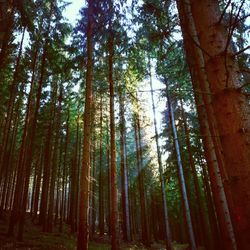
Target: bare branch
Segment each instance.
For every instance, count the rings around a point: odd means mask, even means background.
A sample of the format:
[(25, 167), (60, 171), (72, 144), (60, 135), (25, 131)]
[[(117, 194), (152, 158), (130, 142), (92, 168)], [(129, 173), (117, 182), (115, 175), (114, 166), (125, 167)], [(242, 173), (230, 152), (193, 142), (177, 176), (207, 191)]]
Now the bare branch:
[(236, 89), (240, 90), (249, 85), (250, 85), (250, 82), (247, 82), (238, 88)]
[(202, 50), (203, 53), (204, 51), (204, 55), (205, 54), (209, 57), (211, 58), (211, 56), (205, 49), (200, 46), (200, 43), (199, 45), (191, 35), (189, 32), (188, 35), (191, 39), (192, 41), (198, 48)]
[(245, 15), (240, 18), (238, 18), (238, 19), (235, 23), (236, 25), (240, 22), (249, 17), (250, 17), (250, 13), (246, 15)]
[[(232, 9), (230, 15), (229, 27), (229, 31), (225, 48), (224, 50), (226, 56), (226, 53), (230, 44), (231, 38), (232, 40), (233, 33), (236, 27), (239, 16), (242, 8), (245, 2), (245, 0), (242, 0), (242, 1), (235, 18), (233, 23), (232, 21), (233, 19), (233, 10), (235, 5), (233, 3), (232, 5)], [(227, 55), (226, 57), (225, 55), (225, 59), (226, 77), (226, 87), (228, 87), (229, 73), (229, 71), (227, 65)]]
[(235, 53), (234, 56), (237, 56), (247, 50), (250, 49), (250, 45), (246, 47)]
[(225, 14), (227, 9), (229, 6), (231, 2), (231, 0), (229, 0), (226, 5), (222, 12), (222, 13), (219, 19), (218, 24), (220, 24)]

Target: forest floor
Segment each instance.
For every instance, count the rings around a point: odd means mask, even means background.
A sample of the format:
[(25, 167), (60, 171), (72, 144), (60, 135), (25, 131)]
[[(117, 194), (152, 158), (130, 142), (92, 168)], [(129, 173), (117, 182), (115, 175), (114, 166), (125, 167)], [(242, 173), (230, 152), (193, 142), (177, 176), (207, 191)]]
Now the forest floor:
[[(7, 231), (8, 221), (7, 216), (3, 216), (0, 220), (0, 250), (76, 250), (76, 237), (69, 233), (69, 229), (67, 225), (64, 225), (64, 233), (61, 233), (56, 229), (51, 233), (42, 232), (40, 227), (33, 224), (30, 220), (26, 220), (24, 233), (23, 238), (25, 239), (21, 242), (17, 241), (14, 237), (7, 237), (6, 233)], [(111, 250), (110, 246), (109, 239), (104, 237), (100, 238), (96, 237), (93, 241), (90, 242), (90, 250)], [(129, 244), (121, 242), (121, 250), (147, 250), (140, 243), (136, 242)], [(153, 243), (150, 249), (155, 250), (163, 250), (165, 249), (164, 245), (157, 243)], [(174, 250), (183, 250), (188, 249), (186, 245), (175, 244)]]

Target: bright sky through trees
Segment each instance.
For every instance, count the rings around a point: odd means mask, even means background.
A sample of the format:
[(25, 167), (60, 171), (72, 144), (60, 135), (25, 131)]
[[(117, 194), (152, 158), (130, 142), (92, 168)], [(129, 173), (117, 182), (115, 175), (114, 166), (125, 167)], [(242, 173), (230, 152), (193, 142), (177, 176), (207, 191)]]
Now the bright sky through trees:
[[(154, 92), (154, 96), (156, 107), (156, 113), (157, 125), (159, 132), (162, 132), (162, 112), (164, 112), (166, 105), (165, 98), (161, 98), (159, 89), (163, 89), (165, 87), (155, 76), (154, 68), (152, 74), (153, 87), (156, 91)], [(153, 120), (153, 114), (151, 98), (150, 92), (149, 79), (145, 79), (141, 84), (143, 92), (139, 92), (139, 97), (143, 102), (148, 115), (151, 121), (151, 126), (148, 128), (150, 132), (150, 134), (154, 135)], [(72, 25), (75, 25), (76, 21), (79, 17), (79, 11), (83, 6), (85, 1), (73, 0), (67, 7), (64, 12), (64, 16), (69, 20)], [(180, 38), (180, 35), (177, 35), (175, 39)], [(74, 88), (77, 92), (78, 87)], [(155, 143), (153, 143), (154, 148), (155, 147)], [(161, 144), (163, 143), (162, 141)]]

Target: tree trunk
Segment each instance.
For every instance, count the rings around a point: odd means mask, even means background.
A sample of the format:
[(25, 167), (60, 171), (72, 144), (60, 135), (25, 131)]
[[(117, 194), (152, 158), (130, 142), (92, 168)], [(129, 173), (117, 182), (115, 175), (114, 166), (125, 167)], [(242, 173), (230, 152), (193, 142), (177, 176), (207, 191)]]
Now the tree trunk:
[(10, 2), (5, 4), (7, 4), (6, 10), (8, 10), (7, 13), (3, 13), (7, 16), (5, 16), (6, 20), (6, 24), (5, 26), (3, 39), (2, 43), (0, 43), (1, 48), (0, 57), (0, 71), (4, 68), (8, 54), (8, 49), (11, 38), (12, 33), (14, 25), (14, 18), (15, 10), (13, 6), (14, 5), (10, 3), (12, 1), (7, 1)]
[[(223, 244), (228, 249), (236, 249), (235, 237), (229, 212), (227, 200), (225, 196), (222, 177), (227, 178), (225, 171), (223, 157), (220, 142), (218, 139), (217, 126), (213, 109), (211, 105), (211, 97), (206, 75), (204, 68), (204, 61), (202, 53), (197, 47), (199, 43), (192, 19), (190, 6), (188, 0), (184, 1), (178, 1), (178, 5), (182, 27), (186, 52), (192, 78), (193, 87), (195, 91), (199, 119), (205, 147), (205, 153), (208, 165), (215, 201), (216, 209), (219, 216), (218, 217), (223, 238)], [(232, 196), (228, 191), (227, 196), (228, 197)]]
[[(14, 70), (13, 77), (10, 87), (9, 86), (10, 91), (10, 95), (7, 104), (7, 115), (5, 119), (1, 133), (3, 133), (2, 138), (2, 146), (0, 149), (0, 182), (1, 184), (2, 173), (4, 170), (5, 162), (8, 152), (9, 142), (11, 135), (11, 126), (13, 118), (15, 106), (16, 97), (18, 92), (18, 77), (20, 73), (20, 66), (22, 54), (25, 31), (24, 27), (22, 34), (21, 41), (19, 47), (18, 54), (15, 62), (15, 66)], [(19, 173), (20, 175), (20, 170)]]
[[(54, 209), (55, 195), (56, 177), (58, 173), (58, 152), (59, 146), (58, 148), (61, 125), (61, 110), (62, 94), (61, 92), (59, 96), (57, 96), (58, 86), (57, 79), (55, 79), (54, 93), (55, 103), (55, 109), (57, 109), (55, 112), (55, 124), (55, 129), (56, 129), (54, 142), (52, 160), (51, 178), (50, 182), (49, 201), (48, 207), (47, 230), (48, 232), (52, 232), (53, 230), (54, 216)], [(57, 100), (58, 98), (58, 109), (56, 106)]]
[(87, 62), (86, 81), (85, 100), (84, 123), (84, 129), (83, 150), (82, 169), (81, 173), (80, 196), (80, 203), (79, 224), (77, 244), (77, 250), (88, 250), (89, 232), (89, 194), (90, 184), (89, 180), (90, 176), (90, 156), (91, 134), (91, 128), (92, 106), (92, 91), (93, 57), (93, 41), (92, 37), (93, 25), (93, 0), (88, 1), (88, 13), (87, 36)]
[(60, 218), (59, 231), (62, 232), (63, 228), (63, 223), (65, 215), (65, 209), (66, 203), (65, 199), (66, 181), (66, 175), (67, 157), (68, 150), (69, 136), (69, 125), (70, 113), (69, 108), (68, 108), (66, 124), (66, 131), (64, 147), (63, 165), (62, 174), (62, 192), (61, 199), (60, 214)]
[(40, 151), (39, 162), (37, 168), (38, 168), (38, 172), (36, 180), (35, 192), (34, 197), (34, 202), (33, 217), (32, 221), (35, 221), (37, 217), (38, 209), (39, 205), (40, 189), (41, 184), (42, 170), (41, 166), (43, 165), (43, 147), (41, 147)]
[(183, 105), (183, 101), (181, 99), (181, 113), (183, 121), (184, 130), (186, 139), (186, 144), (188, 153), (188, 157), (191, 169), (192, 175), (192, 180), (194, 184), (195, 192), (195, 196), (197, 200), (198, 211), (199, 215), (199, 221), (198, 219), (199, 224), (198, 227), (200, 232), (201, 242), (202, 243), (206, 245), (206, 247), (209, 247), (209, 242), (211, 242), (210, 233), (207, 222), (205, 213), (206, 209), (202, 196), (196, 169), (193, 157), (193, 154), (191, 146), (190, 135), (185, 112)]
[(168, 90), (168, 85), (167, 88), (167, 106), (169, 111), (169, 115), (171, 124), (173, 140), (174, 140), (174, 145), (177, 159), (178, 169), (180, 179), (180, 183), (183, 200), (185, 213), (186, 223), (187, 221), (188, 230), (190, 245), (192, 250), (197, 250), (196, 245), (192, 222), (191, 218), (189, 205), (186, 188), (183, 171), (183, 169), (182, 165), (178, 139), (173, 109), (172, 104)]
[(103, 123), (103, 95), (101, 92), (100, 109), (100, 154), (99, 165), (100, 163), (99, 170), (99, 230), (100, 236), (103, 236), (104, 234), (104, 192), (103, 190), (104, 184), (103, 177), (104, 179), (103, 173), (104, 175), (103, 164)]
[(117, 219), (118, 221), (117, 212), (117, 194), (116, 171), (116, 156), (115, 133), (115, 120), (114, 97), (114, 92), (113, 71), (113, 67), (114, 45), (114, 34), (112, 30), (111, 29), (111, 22), (110, 22), (109, 26), (110, 32), (109, 30), (108, 51), (109, 55), (108, 56), (108, 76), (110, 96), (110, 139), (111, 137), (110, 146), (110, 151), (111, 163), (110, 167), (111, 187), (111, 249), (113, 250), (117, 250), (118, 248), (117, 231)]
[(135, 134), (136, 152), (137, 167), (138, 173), (138, 181), (140, 200), (140, 204), (141, 212), (140, 210), (141, 220), (141, 225), (142, 243), (146, 246), (150, 246), (150, 244), (148, 234), (148, 226), (146, 212), (146, 201), (145, 192), (144, 175), (145, 173), (143, 168), (142, 147), (141, 139), (140, 124), (139, 118), (137, 114), (135, 114), (134, 117), (134, 132)]
[(92, 167), (91, 182), (91, 191), (90, 200), (91, 208), (90, 212), (91, 230), (91, 238), (93, 239), (95, 232), (96, 211), (96, 140), (96, 126), (95, 117), (96, 111), (95, 100), (93, 100), (93, 109), (92, 128), (92, 146), (91, 151), (92, 159), (91, 163)]
[(123, 231), (123, 237), (125, 241), (131, 241), (131, 237), (130, 222), (129, 217), (130, 219), (129, 210), (129, 206), (128, 185), (128, 174), (126, 156), (126, 131), (124, 103), (124, 94), (122, 89), (120, 87), (119, 94), (119, 105), (120, 111), (119, 109), (120, 117), (120, 146), (121, 168), (121, 182), (122, 188), (121, 186), (122, 192), (122, 215), (123, 221), (122, 225)]
[(149, 58), (149, 71), (150, 81), (151, 97), (153, 113), (154, 125), (155, 133), (155, 137), (157, 152), (157, 156), (159, 172), (160, 176), (161, 190), (161, 194), (162, 198), (164, 215), (165, 231), (166, 249), (172, 249), (172, 238), (170, 229), (168, 212), (167, 201), (165, 190), (165, 183), (163, 174), (163, 170), (161, 156), (160, 148), (159, 143), (159, 136), (157, 126), (156, 118), (155, 105), (153, 91), (152, 81), (151, 68), (151, 63)]
[(249, 237), (250, 233), (250, 215), (248, 211), (250, 211), (250, 192), (249, 188), (250, 182), (250, 135), (248, 130), (250, 126), (250, 121), (249, 104), (246, 96), (240, 90), (238, 71), (232, 51), (230, 47), (231, 34), (228, 34), (224, 25), (220, 20), (221, 15), (218, 1), (212, 1), (206, 0), (201, 2), (196, 0), (190, 0), (192, 13), (200, 44), (203, 49), (205, 68), (212, 93), (212, 103), (218, 124), (219, 133), (222, 146), (225, 157), (226, 169), (229, 179), (229, 188), (230, 186), (233, 202), (233, 211), (237, 230), (238, 244), (240, 249), (250, 249)]

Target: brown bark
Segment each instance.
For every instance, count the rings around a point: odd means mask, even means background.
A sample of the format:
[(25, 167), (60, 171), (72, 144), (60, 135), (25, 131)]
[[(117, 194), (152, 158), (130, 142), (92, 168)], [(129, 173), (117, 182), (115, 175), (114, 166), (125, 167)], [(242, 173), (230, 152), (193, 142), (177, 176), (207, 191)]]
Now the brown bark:
[(148, 231), (148, 223), (146, 213), (147, 215), (146, 208), (145, 185), (144, 180), (144, 178), (145, 172), (143, 166), (142, 150), (140, 121), (139, 120), (138, 114), (134, 114), (134, 131), (135, 135), (136, 151), (137, 166), (138, 174), (138, 181), (140, 200), (140, 204), (141, 212), (140, 210), (141, 222), (141, 227), (142, 243), (146, 246), (150, 246)]
[(153, 113), (154, 122), (155, 136), (156, 145), (157, 151), (157, 155), (159, 174), (160, 176), (161, 192), (163, 207), (164, 214), (165, 232), (166, 248), (170, 250), (172, 249), (172, 239), (170, 227), (169, 222), (168, 210), (167, 203), (167, 199), (165, 191), (165, 179), (164, 181), (162, 162), (160, 149), (159, 142), (159, 138), (157, 126), (156, 117), (156, 112), (154, 99), (153, 90), (152, 78), (151, 71), (151, 63), (149, 58), (149, 69), (150, 83), (151, 97)]
[(206, 209), (204, 201), (203, 201), (200, 187), (196, 169), (193, 157), (193, 155), (190, 138), (190, 132), (188, 127), (187, 120), (185, 112), (183, 105), (183, 101), (181, 99), (181, 113), (183, 121), (184, 130), (186, 139), (186, 144), (188, 153), (188, 157), (191, 169), (192, 177), (192, 182), (194, 183), (195, 197), (197, 200), (198, 211), (199, 215), (198, 222), (196, 222), (200, 225), (197, 225), (199, 229), (200, 235), (200, 239), (201, 243), (206, 245), (206, 247), (209, 247), (209, 243), (211, 240), (211, 238), (209, 238), (210, 234), (208, 226), (206, 219), (206, 215), (205, 213)]
[(62, 191), (60, 204), (60, 218), (59, 231), (62, 232), (63, 227), (63, 223), (65, 216), (65, 208), (66, 204), (65, 200), (66, 180), (66, 175), (67, 157), (68, 152), (69, 134), (69, 123), (70, 115), (69, 108), (67, 113), (66, 128), (66, 133), (65, 137), (64, 150), (62, 175)]
[(190, 6), (188, 1), (178, 1), (178, 5), (184, 38), (186, 53), (187, 51), (187, 57), (191, 73), (193, 86), (195, 91), (199, 118), (205, 147), (205, 153), (206, 157), (215, 199), (215, 203), (223, 239), (223, 243), (227, 249), (235, 249), (236, 247), (234, 233), (228, 207), (228, 199), (231, 195), (229, 189), (227, 193), (227, 198), (225, 195), (222, 177), (227, 179), (227, 173), (225, 172), (224, 159), (218, 135), (217, 125), (213, 108), (211, 105), (211, 97), (206, 74), (204, 67), (204, 61), (202, 53), (197, 46), (199, 46), (199, 43), (193, 21), (190, 11)]
[[(61, 125), (61, 111), (62, 93), (57, 99), (57, 93), (56, 95), (58, 88), (57, 78), (54, 83), (54, 93), (55, 103), (54, 103), (56, 111), (55, 112), (55, 117), (56, 115), (55, 122), (55, 127), (56, 131), (55, 136), (53, 148), (52, 163), (51, 175), (50, 186), (49, 197), (47, 225), (47, 230), (48, 232), (52, 232), (53, 228), (54, 218), (53, 214), (54, 214), (55, 193), (56, 179), (56, 178), (58, 171), (58, 152), (59, 146), (58, 148)], [(56, 106), (57, 100), (58, 98), (58, 109)]]
[(37, 217), (38, 209), (39, 200), (40, 194), (40, 190), (42, 174), (42, 170), (41, 166), (43, 165), (43, 149), (41, 146), (40, 152), (38, 166), (37, 165), (38, 170), (35, 187), (34, 196), (33, 219), (31, 220), (35, 221)]
[(51, 109), (50, 121), (49, 121), (47, 126), (48, 126), (46, 138), (45, 142), (44, 155), (43, 174), (42, 189), (41, 198), (39, 220), (39, 224), (41, 224), (43, 228), (43, 231), (47, 231), (47, 222), (48, 222), (47, 218), (48, 208), (49, 190), (49, 186), (51, 174), (51, 168), (52, 148), (52, 140), (53, 126), (53, 122), (54, 122), (52, 118), (53, 116), (53, 112)]
[[(92, 136), (91, 159), (91, 163), (92, 169), (91, 178), (90, 205), (90, 214), (91, 234), (91, 240), (94, 236), (95, 232), (96, 212), (96, 141), (97, 143), (96, 136), (96, 124), (94, 116), (95, 118), (96, 109), (95, 100), (93, 100), (92, 125)], [(95, 99), (95, 98), (96, 97), (92, 98)]]
[(2, 171), (4, 171), (4, 167), (6, 159), (9, 149), (9, 141), (11, 137), (11, 128), (15, 107), (15, 103), (18, 92), (18, 79), (20, 72), (20, 66), (22, 54), (25, 31), (24, 27), (22, 34), (21, 41), (20, 43), (17, 57), (15, 61), (15, 65), (12, 82), (11, 83), (9, 87), (10, 93), (10, 95), (7, 104), (7, 115), (3, 124), (3, 130), (0, 132), (3, 133), (2, 138), (2, 145), (0, 148), (0, 183), (1, 181), (2, 175)]
[(205, 68), (207, 74), (209, 85), (213, 94), (212, 103), (217, 121), (220, 138), (225, 158), (225, 165), (228, 176), (229, 186), (232, 191), (234, 221), (236, 226), (239, 249), (250, 249), (249, 237), (250, 231), (250, 215), (248, 211), (250, 210), (250, 192), (249, 188), (250, 182), (250, 132), (249, 134), (250, 121), (249, 104), (246, 96), (238, 89), (240, 86), (237, 66), (230, 45), (230, 34), (227, 32), (223, 22), (219, 22), (221, 16), (218, 1), (212, 1), (206, 0), (201, 2), (196, 0), (191, 0), (191, 9), (201, 48), (203, 49)]
[(172, 103), (169, 92), (167, 82), (166, 83), (167, 104), (167, 106), (169, 113), (169, 117), (171, 125), (172, 134), (174, 143), (174, 147), (176, 155), (177, 160), (177, 164), (179, 176), (180, 186), (185, 215), (186, 223), (187, 223), (190, 246), (192, 250), (196, 250), (197, 249), (196, 244), (192, 221), (191, 217), (189, 201), (188, 199), (186, 186), (183, 169), (181, 157), (180, 153), (179, 144), (176, 126), (175, 124), (175, 120), (173, 108)]
[(123, 234), (123, 238), (126, 242), (131, 240), (131, 235), (129, 215), (129, 209), (128, 182), (128, 173), (126, 157), (126, 132), (125, 115), (124, 98), (124, 94), (122, 89), (120, 86), (119, 93), (119, 104), (120, 126), (120, 150), (121, 164), (120, 162), (121, 168), (121, 182), (122, 188), (121, 186), (122, 192), (122, 217), (123, 219), (122, 224)]
[(85, 100), (84, 123), (84, 132), (83, 147), (82, 170), (81, 174), (80, 195), (80, 205), (79, 222), (79, 226), (77, 244), (77, 250), (88, 250), (89, 232), (89, 208), (90, 170), (90, 159), (91, 131), (92, 97), (93, 59), (93, 41), (92, 37), (93, 25), (93, 0), (88, 0), (88, 13), (87, 36), (87, 62), (86, 81)]
[(104, 179), (103, 160), (103, 119), (103, 95), (101, 92), (100, 107), (100, 152), (99, 165), (100, 163), (99, 170), (99, 231), (101, 236), (104, 235), (104, 194), (103, 189), (104, 183)]
[(117, 194), (116, 171), (116, 156), (115, 133), (115, 121), (114, 98), (114, 90), (113, 71), (113, 67), (114, 45), (114, 34), (112, 30), (111, 29), (111, 22), (109, 25), (110, 30), (109, 33), (108, 48), (109, 52), (108, 59), (108, 76), (110, 96), (110, 151), (110, 157), (111, 161), (110, 168), (111, 192), (111, 249), (114, 250), (118, 249), (117, 234), (117, 218), (118, 220), (117, 211)]
[(2, 41), (0, 40), (1, 51), (0, 54), (0, 71), (2, 70), (5, 65), (6, 60), (8, 56), (8, 51), (10, 43), (12, 33), (14, 24), (14, 14), (15, 10), (11, 1), (6, 1), (6, 5), (5, 10), (7, 10), (7, 12), (3, 14), (5, 14), (5, 18), (2, 19), (5, 20), (5, 25), (4, 22), (1, 22), (1, 27), (0, 31), (3, 35), (3, 37)]

